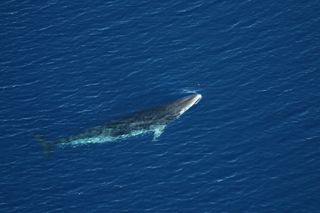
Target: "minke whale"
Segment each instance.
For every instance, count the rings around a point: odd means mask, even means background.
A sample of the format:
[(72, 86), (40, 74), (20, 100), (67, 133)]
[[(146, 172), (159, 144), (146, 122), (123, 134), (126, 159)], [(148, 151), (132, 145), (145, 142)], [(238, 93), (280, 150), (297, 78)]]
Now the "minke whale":
[(109, 122), (103, 125), (88, 129), (77, 135), (71, 136), (53, 141), (49, 141), (40, 135), (35, 135), (36, 140), (39, 142), (47, 153), (51, 153), (55, 146), (77, 145), (110, 142), (125, 139), (131, 137), (150, 133), (153, 134), (153, 140), (157, 140), (169, 123), (177, 119), (189, 109), (200, 101), (203, 95), (199, 94), (192, 94), (169, 103), (160, 106), (154, 107), (130, 114), (124, 117)]

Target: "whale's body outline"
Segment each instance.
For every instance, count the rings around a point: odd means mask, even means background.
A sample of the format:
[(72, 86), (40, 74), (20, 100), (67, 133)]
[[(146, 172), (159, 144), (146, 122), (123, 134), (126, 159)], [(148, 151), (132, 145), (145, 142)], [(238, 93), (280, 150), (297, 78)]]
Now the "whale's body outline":
[(154, 107), (130, 114), (126, 116), (107, 123), (107, 124), (88, 129), (77, 135), (71, 136), (54, 141), (47, 141), (42, 136), (38, 135), (35, 136), (45, 150), (47, 152), (51, 152), (55, 145), (61, 146), (72, 145), (77, 145), (95, 143), (101, 143), (115, 141), (135, 136), (149, 133), (153, 133), (153, 140), (155, 140), (161, 135), (168, 124), (178, 118), (189, 109), (200, 101), (203, 96), (200, 94), (193, 94), (160, 106)]

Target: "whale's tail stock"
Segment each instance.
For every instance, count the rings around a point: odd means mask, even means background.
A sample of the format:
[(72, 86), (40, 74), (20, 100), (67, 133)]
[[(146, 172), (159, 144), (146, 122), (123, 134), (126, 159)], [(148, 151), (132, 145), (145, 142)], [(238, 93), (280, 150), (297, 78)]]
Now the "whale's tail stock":
[(53, 142), (46, 139), (43, 135), (35, 134), (34, 137), (38, 143), (42, 146), (44, 153), (49, 157), (51, 157), (53, 151), (54, 145), (54, 143)]

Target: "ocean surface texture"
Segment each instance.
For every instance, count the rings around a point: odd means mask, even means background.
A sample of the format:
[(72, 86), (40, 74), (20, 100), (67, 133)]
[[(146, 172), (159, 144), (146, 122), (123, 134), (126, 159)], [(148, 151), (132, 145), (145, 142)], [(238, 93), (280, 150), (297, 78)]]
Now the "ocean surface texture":
[[(0, 212), (12, 213), (105, 212), (109, 213), (130, 212), (139, 213), (143, 212), (248, 213), (320, 213), (320, 4), (319, 0), (301, 1), (208, 1), (200, 0), (140, 1), (118, 0), (64, 1), (2, 0), (0, 7)], [(34, 138), (34, 134), (41, 134), (52, 140), (76, 134), (88, 128), (103, 124), (116, 117), (180, 98), (191, 93), (203, 94), (202, 100), (169, 126), (157, 141), (152, 141), (152, 134), (109, 143), (76, 146), (56, 147), (51, 157), (47, 156)]]

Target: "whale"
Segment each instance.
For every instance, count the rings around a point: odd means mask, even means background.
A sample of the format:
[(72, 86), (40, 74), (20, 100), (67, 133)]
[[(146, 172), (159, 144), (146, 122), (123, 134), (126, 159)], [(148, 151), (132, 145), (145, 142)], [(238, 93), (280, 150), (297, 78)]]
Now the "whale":
[(177, 119), (188, 110), (202, 99), (202, 94), (192, 94), (187, 96), (186, 96), (162, 105), (149, 108), (129, 114), (118, 119), (111, 120), (105, 124), (88, 129), (78, 134), (59, 139), (52, 141), (47, 140), (41, 135), (34, 135), (35, 138), (41, 145), (46, 153), (52, 153), (54, 146), (75, 146), (87, 144), (93, 144), (109, 142), (123, 140), (128, 138), (146, 134), (150, 134), (153, 135), (153, 141), (156, 141), (164, 131), (168, 124)]

